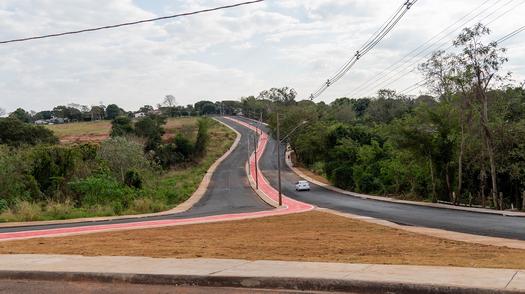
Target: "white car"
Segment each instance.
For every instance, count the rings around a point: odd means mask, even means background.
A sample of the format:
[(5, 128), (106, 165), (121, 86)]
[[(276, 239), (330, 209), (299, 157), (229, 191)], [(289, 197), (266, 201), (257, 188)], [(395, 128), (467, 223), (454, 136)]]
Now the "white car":
[(298, 181), (296, 184), (296, 191), (310, 191), (310, 186), (308, 182), (306, 181)]

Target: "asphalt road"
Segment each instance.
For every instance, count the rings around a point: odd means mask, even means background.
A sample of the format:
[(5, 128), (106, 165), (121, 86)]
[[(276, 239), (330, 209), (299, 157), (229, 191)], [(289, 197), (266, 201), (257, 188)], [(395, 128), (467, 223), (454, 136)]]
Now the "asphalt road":
[(258, 195), (252, 190), (246, 177), (245, 166), (248, 156), (248, 144), (246, 139), (248, 135), (254, 133), (245, 128), (229, 120), (218, 118), (235, 129), (242, 134), (242, 139), (237, 147), (218, 167), (212, 177), (208, 190), (199, 202), (186, 212), (168, 215), (148, 217), (132, 217), (124, 219), (104, 221), (88, 222), (83, 222), (68, 224), (45, 225), (33, 226), (0, 228), (0, 233), (29, 231), (87, 226), (130, 223), (142, 221), (147, 221), (173, 219), (182, 219), (209, 216), (236, 213), (254, 212), (273, 209), (269, 205), (262, 201)]
[(75, 282), (61, 281), (14, 280), (0, 280), (0, 294), (16, 293), (41, 294), (66, 294), (73, 293), (80, 294), (84, 293), (89, 294), (142, 294), (146, 293), (165, 294), (171, 294), (175, 293), (184, 294), (206, 294), (210, 293), (221, 294), (262, 294), (271, 293), (294, 294), (304, 294), (309, 293), (318, 294), (327, 293), (338, 294), (334, 292), (327, 292), (290, 290), (268, 289), (206, 287), (188, 286), (162, 285), (135, 284), (131, 283), (109, 283), (85, 282), (79, 281)]
[[(381, 219), (404, 225), (434, 228), (479, 235), (525, 240), (525, 218), (495, 215), (412, 205), (386, 202), (353, 197), (329, 190), (311, 183), (311, 191), (295, 192), (295, 183), (302, 179), (286, 166), (284, 159), (284, 151), (281, 155), (282, 177), (282, 189), (284, 194), (294, 199), (321, 207), (353, 214)], [(270, 137), (266, 150), (260, 159), (259, 166), (263, 173), (268, 179), (273, 187), (277, 187), (277, 168), (276, 141)], [(253, 124), (253, 121), (245, 120), (245, 121)]]

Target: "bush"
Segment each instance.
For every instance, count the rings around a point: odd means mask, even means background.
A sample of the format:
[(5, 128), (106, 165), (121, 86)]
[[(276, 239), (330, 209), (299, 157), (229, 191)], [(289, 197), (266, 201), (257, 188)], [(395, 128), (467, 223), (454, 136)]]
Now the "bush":
[(128, 171), (125, 176), (125, 184), (129, 187), (131, 187), (137, 189), (141, 189), (142, 187), (142, 178), (138, 172), (133, 170), (132, 171)]
[(26, 201), (22, 201), (18, 203), (17, 203), (13, 211), (13, 213), (19, 221), (35, 221), (40, 219), (41, 217), (41, 208), (38, 204)]
[(74, 173), (79, 162), (82, 161), (82, 155), (79, 148), (72, 146), (40, 146), (31, 150), (30, 155), (30, 159), (32, 163), (31, 174), (38, 184), (40, 191), (50, 196), (59, 191), (63, 188), (63, 183), (70, 179)]
[(143, 118), (142, 118), (135, 123), (135, 134), (140, 137), (148, 139), (147, 140), (145, 148), (146, 151), (155, 150), (162, 142), (162, 137), (165, 133), (162, 126), (166, 121), (161, 117), (152, 117), (148, 116)]
[(126, 172), (132, 170), (145, 172), (152, 171), (154, 168), (151, 163), (145, 156), (143, 152), (143, 147), (139, 144), (122, 137), (118, 137), (116, 138), (112, 138), (103, 142), (98, 151), (98, 158), (106, 162), (109, 169), (114, 178), (119, 179), (120, 183), (125, 183), (125, 178)]
[(35, 179), (30, 175), (30, 161), (25, 158), (22, 151), (10, 150), (6, 145), (0, 145), (0, 200), (8, 207), (13, 207), (18, 200), (27, 200), (33, 197), (38, 198), (41, 194)]
[(54, 219), (65, 219), (71, 214), (74, 209), (74, 206), (72, 202), (68, 200), (67, 200), (63, 202), (55, 202), (53, 201), (48, 204), (47, 205), (45, 209), (46, 210), (46, 214)]
[(1, 213), (5, 211), (9, 208), (7, 200), (4, 199), (0, 199), (0, 213)]
[(206, 150), (209, 140), (209, 136), (208, 132), (209, 128), (210, 120), (209, 118), (201, 118), (198, 122), (198, 130), (197, 137), (194, 148), (195, 152), (194, 153), (196, 157), (201, 157), (205, 154)]
[(120, 183), (109, 176), (104, 175), (95, 176), (69, 183), (69, 187), (76, 193), (80, 204), (86, 207), (101, 205), (108, 205), (118, 203), (124, 208), (128, 206), (134, 196), (134, 191), (128, 187), (121, 185)]
[(112, 122), (111, 138), (112, 137), (124, 136), (133, 133), (133, 127), (132, 122), (130, 118), (125, 116), (120, 116), (115, 118)]
[(41, 126), (35, 126), (28, 123), (25, 123), (15, 118), (0, 118), (0, 144), (4, 144), (15, 147), (19, 147), (23, 145), (51, 144), (55, 144), (59, 142), (58, 139), (51, 130)]

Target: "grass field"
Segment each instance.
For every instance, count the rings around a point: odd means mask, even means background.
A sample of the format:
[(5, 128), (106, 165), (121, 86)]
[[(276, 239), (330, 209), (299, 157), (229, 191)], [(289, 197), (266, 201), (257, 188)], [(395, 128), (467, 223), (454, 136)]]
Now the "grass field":
[(87, 122), (83, 122), (46, 126), (52, 130), (62, 143), (71, 143), (94, 142), (100, 142), (108, 138), (111, 130), (111, 121), (103, 121)]
[(426, 236), (319, 212), (306, 213), (241, 221), (182, 226), (143, 230), (126, 231), (54, 238), (46, 238), (0, 243), (0, 254), (68, 254), (92, 256), (134, 256), (188, 258), (235, 258), (251, 260), (321, 261), (330, 262), (446, 266), (525, 269), (525, 250), (512, 249), (452, 241)]
[[(111, 131), (111, 121), (107, 120), (101, 120), (103, 121), (89, 122), (80, 122), (67, 124), (53, 125), (45, 126), (52, 130), (62, 143), (66, 144), (73, 143), (96, 142), (100, 142), (108, 138)], [(196, 121), (196, 117), (185, 117), (181, 118), (169, 118), (165, 127), (166, 134), (164, 136), (165, 141), (180, 132), (186, 134), (193, 134)]]

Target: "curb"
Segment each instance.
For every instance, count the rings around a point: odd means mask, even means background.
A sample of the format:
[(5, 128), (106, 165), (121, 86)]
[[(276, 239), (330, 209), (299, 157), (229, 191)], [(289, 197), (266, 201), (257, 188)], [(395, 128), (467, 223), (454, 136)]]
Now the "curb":
[(237, 147), (241, 139), (241, 134), (226, 124), (215, 118), (212, 118), (216, 121), (234, 131), (237, 136), (234, 142), (227, 151), (210, 166), (203, 177), (200, 184), (190, 197), (184, 202), (169, 210), (163, 212), (155, 213), (131, 215), (108, 217), (101, 217), (85, 218), (64, 220), (48, 221), (24, 222), (19, 222), (15, 223), (11, 222), (4, 223), (0, 223), (0, 228), (9, 228), (35, 226), (43, 226), (52, 225), (69, 224), (86, 223), (106, 221), (130, 219), (136, 219), (139, 221), (144, 218), (169, 215), (184, 212), (192, 208), (195, 204), (201, 200), (205, 193), (215, 171), (218, 167)]
[(308, 176), (301, 171), (294, 167), (290, 159), (292, 151), (286, 151), (285, 162), (290, 169), (299, 176), (323, 188), (349, 196), (357, 198), (373, 200), (392, 203), (395, 203), (433, 208), (464, 211), (466, 212), (497, 215), (512, 217), (525, 217), (525, 212), (518, 212), (500, 211), (477, 208), (461, 207), (442, 204), (428, 203), (394, 199), (385, 197), (362, 194), (348, 191), (323, 183), (316, 180)]
[(394, 283), (345, 279), (347, 280), (331, 279), (305, 278), (271, 277), (227, 276), (170, 275), (152, 274), (136, 274), (73, 272), (51, 272), (29, 271), (0, 271), (0, 280), (31, 280), (65, 282), (123, 283), (130, 284), (183, 286), (200, 287), (210, 287), (256, 289), (315, 291), (345, 292), (360, 293), (404, 293), (408, 294), (417, 293), (463, 293), (467, 294), (504, 293), (523, 293), (519, 291), (497, 289), (475, 288), (469, 288), (432, 284)]

